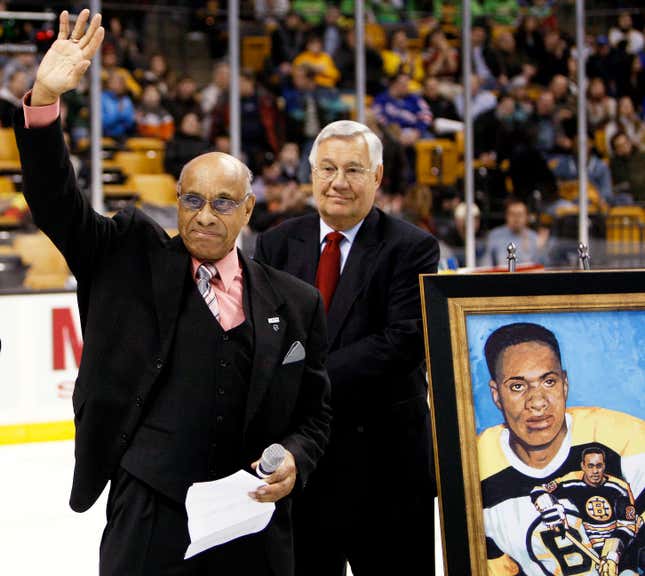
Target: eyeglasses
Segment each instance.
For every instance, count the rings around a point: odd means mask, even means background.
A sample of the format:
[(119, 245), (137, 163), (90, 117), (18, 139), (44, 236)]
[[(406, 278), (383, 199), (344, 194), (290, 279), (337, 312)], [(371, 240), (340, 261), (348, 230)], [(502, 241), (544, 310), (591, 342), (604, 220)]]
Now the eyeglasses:
[(219, 214), (230, 215), (236, 209), (244, 203), (251, 193), (246, 193), (241, 200), (237, 201), (227, 198), (218, 197), (209, 201), (200, 195), (192, 193), (188, 193), (184, 194), (178, 194), (179, 201), (184, 208), (191, 211), (200, 211), (204, 206), (208, 202), (212, 210)]
[[(349, 183), (360, 183), (364, 181), (368, 173), (372, 172), (371, 169), (360, 166), (350, 166), (341, 170)], [(326, 182), (334, 180), (341, 169), (331, 164), (326, 164), (319, 167), (314, 167), (313, 169), (320, 179)]]

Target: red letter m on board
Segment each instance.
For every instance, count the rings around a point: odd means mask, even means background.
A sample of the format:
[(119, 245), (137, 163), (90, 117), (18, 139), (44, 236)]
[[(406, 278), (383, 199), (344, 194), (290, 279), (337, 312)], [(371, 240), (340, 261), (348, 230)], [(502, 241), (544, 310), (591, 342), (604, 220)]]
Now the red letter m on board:
[(79, 366), (82, 349), (82, 342), (77, 332), (77, 328), (70, 308), (55, 308), (52, 310), (53, 348), (53, 370), (66, 370), (65, 356), (65, 352), (67, 344), (71, 346), (77, 368)]

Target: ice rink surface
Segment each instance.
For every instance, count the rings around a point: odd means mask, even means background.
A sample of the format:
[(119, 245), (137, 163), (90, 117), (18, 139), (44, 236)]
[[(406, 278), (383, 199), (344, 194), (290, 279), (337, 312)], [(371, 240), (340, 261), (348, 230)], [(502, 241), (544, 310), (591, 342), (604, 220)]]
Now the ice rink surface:
[[(98, 549), (105, 518), (106, 489), (97, 503), (88, 511), (82, 514), (75, 513), (68, 506), (74, 460), (72, 441), (0, 446), (0, 567), (0, 576), (93, 576), (98, 574)], [(443, 576), (443, 571), (439, 568), (436, 576)], [(437, 526), (435, 535), (440, 533)]]

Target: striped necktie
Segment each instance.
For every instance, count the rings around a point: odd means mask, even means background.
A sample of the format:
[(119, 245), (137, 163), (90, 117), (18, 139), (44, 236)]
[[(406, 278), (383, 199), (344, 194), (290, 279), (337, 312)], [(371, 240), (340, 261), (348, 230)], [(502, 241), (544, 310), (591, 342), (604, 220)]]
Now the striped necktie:
[(207, 305), (217, 320), (219, 321), (220, 313), (219, 306), (216, 294), (211, 281), (219, 275), (215, 265), (211, 264), (203, 264), (199, 266), (196, 274), (198, 290), (204, 299)]

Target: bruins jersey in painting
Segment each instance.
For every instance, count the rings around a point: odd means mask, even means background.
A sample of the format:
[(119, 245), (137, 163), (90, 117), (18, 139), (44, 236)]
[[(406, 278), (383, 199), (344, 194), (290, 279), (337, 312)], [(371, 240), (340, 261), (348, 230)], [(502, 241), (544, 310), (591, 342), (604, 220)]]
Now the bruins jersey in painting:
[[(631, 485), (639, 526), (645, 516), (645, 421), (626, 414), (599, 408), (571, 408), (566, 411), (567, 434), (560, 449), (547, 467), (540, 469), (529, 467), (518, 458), (510, 447), (508, 430), (503, 424), (485, 430), (478, 439), (479, 471), (481, 481), (489, 572), (489, 576), (597, 576), (597, 569), (591, 558), (581, 552), (569, 539), (546, 528), (530, 497), (531, 490), (538, 484), (545, 484), (580, 470), (581, 454), (584, 449), (591, 446), (602, 446), (606, 455), (606, 474), (623, 480)], [(584, 517), (574, 505), (565, 507), (570, 533), (590, 548), (591, 543), (584, 526)], [(635, 567), (638, 555), (628, 550), (622, 557), (630, 558)], [(634, 541), (630, 548), (640, 543)]]
[(536, 487), (530, 492), (533, 502), (543, 494), (547, 493), (557, 498), (568, 510), (573, 506), (580, 514), (585, 532), (593, 548), (600, 555), (606, 538), (618, 538), (626, 549), (636, 534), (636, 523), (635, 504), (629, 484), (621, 479), (607, 474), (599, 486), (591, 486), (584, 481), (584, 472), (576, 471)]

